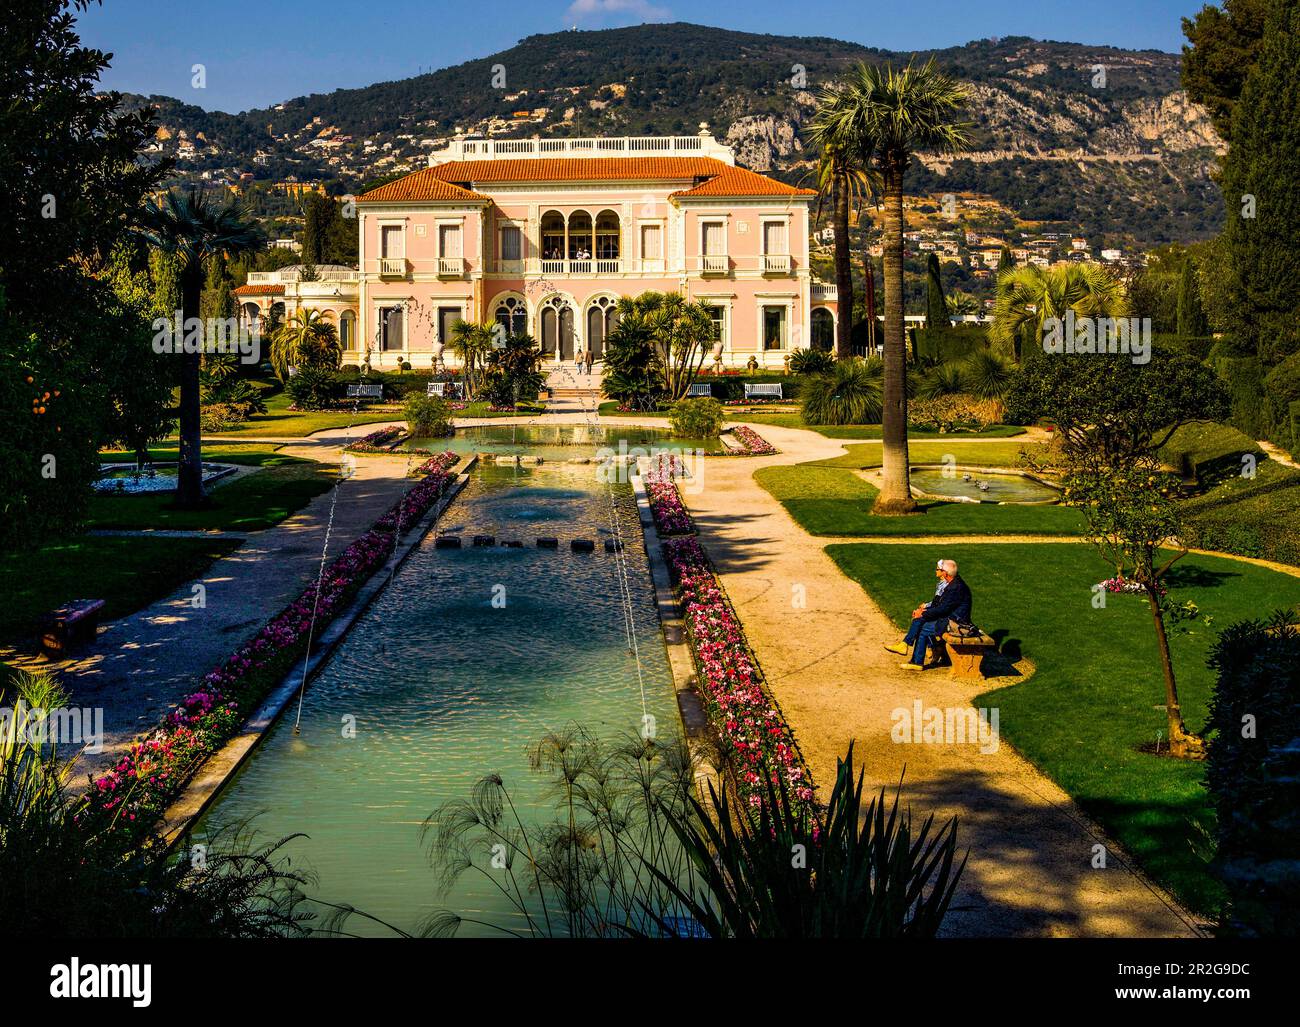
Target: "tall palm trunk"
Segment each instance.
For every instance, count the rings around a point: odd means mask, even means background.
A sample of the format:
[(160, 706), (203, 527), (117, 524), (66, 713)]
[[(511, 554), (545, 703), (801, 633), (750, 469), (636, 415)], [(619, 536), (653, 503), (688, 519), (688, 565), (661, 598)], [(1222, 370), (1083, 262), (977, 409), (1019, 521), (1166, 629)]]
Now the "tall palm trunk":
[(889, 168), (885, 173), (883, 254), (885, 303), (882, 439), (883, 443), (883, 482), (872, 512), (879, 515), (898, 515), (916, 512), (917, 505), (910, 492), (907, 426), (906, 365), (904, 307), (903, 168)]
[[(176, 505), (182, 508), (193, 508), (201, 506), (207, 501), (202, 479), (200, 404), (200, 372), (202, 357), (198, 346), (184, 346), (181, 354), (179, 420), (179, 454)], [(181, 282), (182, 304), (182, 341), (190, 318), (198, 318), (203, 284), (203, 270), (201, 262), (194, 260), (182, 270)]]
[(853, 287), (852, 283), (849, 226), (850, 217), (849, 184), (845, 175), (836, 178), (833, 216), (835, 273), (837, 289), (836, 359), (848, 359), (852, 354)]

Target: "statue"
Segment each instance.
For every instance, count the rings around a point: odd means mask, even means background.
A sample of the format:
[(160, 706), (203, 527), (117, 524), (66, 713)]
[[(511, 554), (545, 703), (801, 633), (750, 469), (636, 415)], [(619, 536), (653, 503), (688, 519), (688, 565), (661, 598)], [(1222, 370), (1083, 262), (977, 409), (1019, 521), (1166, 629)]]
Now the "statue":
[(758, 371), (759, 367), (758, 362), (755, 355), (751, 354), (746, 366), (748, 371), (753, 372)]

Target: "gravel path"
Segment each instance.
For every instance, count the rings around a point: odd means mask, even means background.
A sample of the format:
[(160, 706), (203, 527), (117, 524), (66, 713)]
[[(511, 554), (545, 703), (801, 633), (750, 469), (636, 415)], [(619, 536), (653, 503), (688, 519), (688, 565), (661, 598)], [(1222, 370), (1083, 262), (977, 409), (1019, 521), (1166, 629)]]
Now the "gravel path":
[[(840, 443), (808, 432), (754, 425), (781, 453), (774, 457), (707, 461), (702, 490), (684, 496), (773, 690), (786, 713), (824, 796), (833, 782), (835, 762), (852, 740), (871, 789), (894, 786), (905, 772), (905, 798), (918, 813), (959, 817), (961, 846), (970, 848), (970, 859), (944, 933), (968, 936), (1185, 936), (1196, 933), (1189, 916), (1132, 868), (1126, 858), (1057, 786), (1003, 742), (994, 753), (969, 744), (897, 744), (891, 739), (892, 711), (922, 707), (963, 708), (988, 685), (954, 680), (943, 670), (915, 673), (899, 669), (900, 658), (883, 650), (882, 643), (897, 640), (899, 634), (876, 604), (838, 569), (823, 550), (830, 540), (806, 534), (752, 477), (756, 468), (838, 456)], [(1092, 869), (1094, 845), (1106, 845), (1108, 870)], [(929, 591), (929, 566), (917, 568), (918, 599)], [(803, 609), (794, 601), (801, 591), (807, 601)]]

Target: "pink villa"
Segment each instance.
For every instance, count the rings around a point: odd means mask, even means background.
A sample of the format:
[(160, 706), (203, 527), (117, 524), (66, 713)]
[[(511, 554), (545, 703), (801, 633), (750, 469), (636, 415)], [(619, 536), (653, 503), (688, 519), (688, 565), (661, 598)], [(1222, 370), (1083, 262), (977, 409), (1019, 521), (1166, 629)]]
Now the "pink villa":
[(356, 197), (360, 268), (322, 267), (313, 281), (302, 281), (299, 267), (250, 274), (248, 284), (236, 290), (244, 318), (253, 321), (281, 302), (287, 315), (305, 306), (320, 309), (338, 326), (347, 362), (388, 369), (405, 360), (418, 370), (440, 363), (456, 320), (494, 321), (539, 340), (547, 365), (589, 349), (599, 361), (618, 299), (651, 290), (680, 293), (713, 307), (722, 347), (714, 353), (727, 367), (782, 369), (791, 352), (814, 342), (829, 349), (837, 316), (835, 286), (814, 281), (807, 256), (813, 190), (795, 188), (735, 165), (733, 153), (703, 130), (698, 136), (576, 139), (458, 140), (429, 158), (429, 166)]

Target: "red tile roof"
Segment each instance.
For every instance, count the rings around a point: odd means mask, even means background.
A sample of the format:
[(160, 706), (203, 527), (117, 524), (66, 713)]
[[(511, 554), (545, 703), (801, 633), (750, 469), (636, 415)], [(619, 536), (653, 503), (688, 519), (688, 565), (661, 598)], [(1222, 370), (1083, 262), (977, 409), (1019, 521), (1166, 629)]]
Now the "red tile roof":
[(239, 296), (250, 295), (280, 295), (285, 293), (285, 287), (281, 284), (246, 284), (232, 290), (233, 295)]
[(465, 187), (503, 182), (628, 181), (679, 181), (693, 185), (672, 195), (677, 196), (728, 197), (816, 195), (812, 190), (795, 188), (750, 171), (708, 157), (606, 157), (475, 160), (444, 163), (412, 174), (358, 196), (358, 202), (384, 202), (437, 199), (487, 199)]

